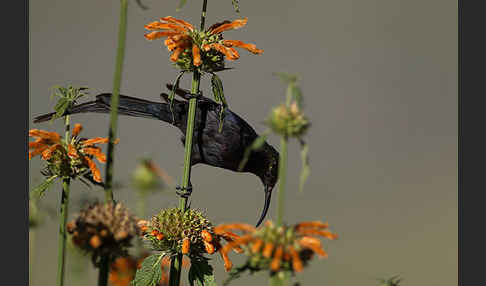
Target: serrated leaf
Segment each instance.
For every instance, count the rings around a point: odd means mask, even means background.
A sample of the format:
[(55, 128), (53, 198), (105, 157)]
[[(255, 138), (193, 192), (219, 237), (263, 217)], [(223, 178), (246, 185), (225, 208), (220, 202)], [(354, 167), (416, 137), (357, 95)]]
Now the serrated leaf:
[(69, 107), (70, 106), (70, 102), (67, 98), (61, 97), (58, 101), (54, 108), (56, 113), (55, 118), (59, 118), (62, 117), (65, 112)]
[(48, 189), (52, 184), (57, 176), (58, 175), (55, 175), (48, 178), (38, 186), (31, 190), (30, 194), (30, 198), (35, 200), (41, 198)]
[(249, 157), (251, 154), (251, 152), (259, 150), (263, 145), (265, 142), (268, 135), (268, 131), (263, 134), (255, 139), (250, 146), (248, 146), (245, 150), (243, 158), (240, 162), (238, 169), (240, 171), (242, 171), (248, 161)]
[(224, 113), (226, 106), (227, 108), (227, 103), (224, 94), (223, 85), (221, 80), (217, 75), (213, 73), (211, 80), (212, 89), (214, 98), (216, 102), (220, 103), (219, 122), (219, 127), (218, 132), (221, 132), (222, 130), (224, 118)]
[(161, 279), (162, 275), (161, 260), (164, 254), (154, 254), (144, 259), (139, 269), (137, 269), (135, 277), (133, 281), (132, 280), (132, 285), (137, 286), (157, 286)]
[(191, 259), (191, 266), (188, 273), (188, 278), (190, 286), (217, 286), (213, 273), (213, 269), (211, 265), (209, 265), (207, 259)]
[(299, 182), (299, 192), (303, 192), (304, 186), (308, 178), (310, 173), (310, 169), (308, 153), (309, 148), (307, 144), (303, 141), (301, 141), (301, 158), (302, 164)]

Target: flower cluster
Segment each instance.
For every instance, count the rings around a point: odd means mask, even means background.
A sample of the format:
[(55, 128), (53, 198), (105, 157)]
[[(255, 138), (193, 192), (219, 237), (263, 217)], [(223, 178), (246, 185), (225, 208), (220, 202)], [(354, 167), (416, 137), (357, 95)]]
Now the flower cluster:
[(239, 47), (247, 50), (254, 54), (262, 54), (263, 50), (256, 48), (255, 44), (250, 44), (237, 40), (224, 40), (222, 34), (224, 31), (241, 28), (247, 24), (247, 18), (231, 21), (224, 21), (213, 25), (205, 31), (199, 31), (192, 25), (185, 21), (168, 16), (144, 26), (150, 32), (144, 35), (146, 39), (151, 40), (167, 37), (164, 43), (172, 53), (170, 60), (176, 63), (181, 69), (192, 71), (198, 69), (205, 71), (212, 72), (218, 71), (224, 69), (224, 58), (233, 61), (239, 59), (239, 54), (234, 48)]
[[(146, 252), (138, 257), (134, 256), (125, 256), (117, 258), (111, 265), (110, 269), (109, 278), (109, 282), (114, 286), (129, 286), (131, 281), (135, 278), (136, 270), (140, 268), (143, 261), (148, 255)], [(160, 265), (161, 265), (162, 275), (161, 279), (158, 284), (153, 286), (167, 286), (169, 281), (169, 271), (171, 260), (168, 256), (162, 258)], [(190, 264), (189, 260), (186, 258), (182, 260), (182, 267), (187, 268)]]
[(223, 247), (222, 252), (225, 253), (236, 247), (243, 249), (248, 258), (247, 262), (250, 269), (256, 271), (269, 269), (273, 273), (284, 271), (301, 272), (314, 253), (321, 257), (327, 257), (326, 253), (322, 248), (321, 241), (313, 236), (319, 236), (330, 239), (336, 239), (337, 235), (327, 231), (328, 224), (317, 221), (302, 222), (294, 226), (282, 226), (278, 227), (268, 220), (263, 227), (256, 229), (250, 225), (240, 224), (223, 224), (215, 227), (214, 231), (216, 234), (233, 230), (243, 231), (243, 235)]
[(288, 106), (284, 104), (279, 105), (272, 110), (267, 120), (267, 125), (269, 125), (274, 132), (280, 135), (287, 137), (299, 137), (303, 136), (309, 127), (310, 123), (303, 113), (300, 107), (294, 102)]
[(102, 163), (106, 163), (106, 156), (102, 153), (100, 148), (96, 144), (108, 143), (108, 138), (102, 138), (100, 137), (89, 139), (77, 137), (83, 128), (80, 124), (75, 124), (70, 141), (66, 142), (58, 133), (35, 129), (29, 130), (29, 136), (37, 139), (33, 142), (29, 142), (29, 159), (41, 154), (42, 159), (47, 162), (46, 170), (49, 175), (55, 175), (59, 177), (66, 177), (73, 178), (90, 173), (94, 181), (98, 182), (102, 182), (100, 171), (93, 160), (95, 158)]
[(92, 253), (93, 261), (96, 266), (98, 263), (98, 259), (103, 255), (109, 255), (114, 258), (120, 255), (124, 255), (127, 247), (131, 246), (131, 239), (140, 235), (140, 230), (137, 224), (137, 219), (120, 203), (95, 203), (82, 210), (76, 219), (71, 222), (67, 225), (67, 230), (72, 236), (72, 240), (75, 245), (84, 250)]
[[(140, 221), (139, 226), (143, 233), (144, 239), (150, 242), (154, 250), (165, 252), (171, 256), (181, 253), (195, 259), (204, 257), (204, 254), (213, 254), (218, 251), (222, 257), (226, 269), (228, 270), (233, 266), (228, 257), (227, 252), (222, 252), (222, 248), (221, 239), (231, 243), (238, 239), (237, 235), (231, 232), (222, 231), (217, 234), (213, 231), (213, 227), (211, 223), (200, 211), (192, 209), (186, 210), (185, 212), (177, 208), (172, 208), (161, 211), (161, 213), (152, 217), (151, 221)], [(240, 250), (236, 247), (236, 251)]]

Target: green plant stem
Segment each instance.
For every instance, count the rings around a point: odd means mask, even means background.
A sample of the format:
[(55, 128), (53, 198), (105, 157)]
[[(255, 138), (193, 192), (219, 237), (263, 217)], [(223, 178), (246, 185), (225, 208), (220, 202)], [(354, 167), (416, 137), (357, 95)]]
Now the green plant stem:
[(68, 210), (68, 205), (70, 186), (70, 179), (65, 177), (62, 181), (62, 192), (61, 199), (60, 216), (59, 235), (58, 258), (57, 283), (56, 285), (60, 286), (64, 285), (65, 260), (66, 254), (66, 226)]
[[(192, 146), (194, 126), (195, 117), (197, 106), (197, 99), (192, 97), (189, 101), (189, 106), (185, 142), (184, 167), (183, 172), (182, 189), (185, 190), (189, 185), (191, 170), (191, 162)], [(180, 282), (182, 266), (182, 260), (183, 256), (180, 252), (171, 262), (169, 278), (169, 286), (179, 286)], [(196, 69), (193, 74), (191, 90), (191, 94), (197, 94), (199, 91), (201, 73)], [(204, 30), (207, 5), (207, 0), (203, 0), (201, 15), (200, 31)], [(187, 198), (181, 197), (179, 201), (179, 208), (185, 211), (187, 208)]]
[(36, 227), (29, 226), (29, 285), (32, 285), (34, 278), (34, 270), (36, 254), (35, 250), (36, 244)]
[(107, 285), (108, 281), (109, 267), (109, 257), (107, 256), (102, 256), (101, 258), (99, 272), (98, 281), (98, 285)]
[[(113, 169), (114, 153), (114, 143), (116, 136), (117, 128), (119, 97), (122, 76), (123, 64), (125, 50), (127, 23), (128, 0), (120, 0), (120, 12), (119, 25), (118, 42), (114, 78), (113, 90), (111, 100), (111, 110), (109, 132), (108, 136), (109, 140), (107, 152), (107, 162), (105, 176), (105, 199), (106, 203), (113, 201), (113, 189), (112, 191), (114, 168)], [(106, 286), (108, 279), (110, 257), (108, 255), (101, 257), (98, 281), (98, 286)]]
[(285, 198), (285, 194), (287, 166), (287, 159), (288, 153), (287, 149), (288, 143), (288, 137), (282, 137), (281, 140), (279, 166), (279, 176), (278, 174), (279, 182), (278, 194), (277, 217), (277, 226), (281, 226), (283, 222), (284, 212)]
[(118, 107), (123, 65), (123, 61), (125, 52), (126, 34), (127, 20), (128, 0), (120, 0), (120, 14), (119, 25), (118, 42), (116, 62), (115, 69), (113, 90), (111, 100), (111, 110), (109, 132), (109, 142), (107, 152), (107, 161), (105, 177), (105, 184), (106, 202), (113, 201), (113, 190), (112, 192), (113, 177), (114, 143), (117, 131)]
[[(64, 285), (65, 262), (66, 254), (66, 226), (68, 213), (68, 209), (70, 186), (70, 178), (62, 178), (62, 188), (60, 208), (59, 236), (58, 255), (57, 283), (56, 285), (60, 286)], [(65, 140), (66, 146), (70, 143), (69, 139), (70, 135), (70, 117), (68, 114), (65, 118)]]

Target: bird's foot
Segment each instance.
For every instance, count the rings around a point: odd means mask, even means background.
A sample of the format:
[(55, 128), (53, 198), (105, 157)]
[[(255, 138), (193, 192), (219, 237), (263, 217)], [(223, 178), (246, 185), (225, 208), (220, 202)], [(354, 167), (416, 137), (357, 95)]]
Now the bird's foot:
[(189, 198), (192, 193), (192, 186), (185, 187), (177, 186), (176, 189), (176, 194), (183, 198)]

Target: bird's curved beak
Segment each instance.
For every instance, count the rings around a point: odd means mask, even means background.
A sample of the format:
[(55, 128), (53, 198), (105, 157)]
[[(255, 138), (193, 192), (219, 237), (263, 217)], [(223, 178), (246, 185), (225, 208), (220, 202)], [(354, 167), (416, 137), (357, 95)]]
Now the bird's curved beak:
[(273, 187), (267, 186), (265, 186), (265, 188), (264, 193), (265, 191), (264, 205), (263, 210), (259, 219), (256, 225), (257, 228), (262, 222), (266, 216), (267, 213), (270, 205), (271, 198)]

